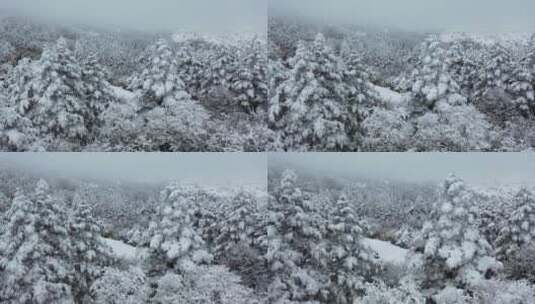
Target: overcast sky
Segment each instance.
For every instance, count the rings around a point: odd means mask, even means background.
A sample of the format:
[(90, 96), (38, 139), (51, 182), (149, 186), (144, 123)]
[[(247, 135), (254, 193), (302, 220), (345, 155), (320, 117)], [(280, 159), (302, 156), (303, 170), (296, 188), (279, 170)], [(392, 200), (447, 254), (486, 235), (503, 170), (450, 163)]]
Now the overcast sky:
[(120, 26), (142, 30), (158, 30), (163, 29), (172, 30), (179, 29), (209, 31), (250, 31), (265, 32), (267, 16), (267, 0), (0, 0), (0, 10), (4, 9), (23, 13), (29, 15), (48, 18), (58, 21), (65, 21), (88, 24)]
[(411, 30), (441, 30), (464, 31), (527, 31), (532, 32), (535, 28), (535, 1), (530, 0), (396, 0), (270, 0), (270, 10), (274, 13), (284, 12), (296, 15), (322, 18), (328, 21), (341, 21), (364, 25), (376, 25), (401, 28)]
[(295, 165), (299, 168), (306, 168), (315, 169), (319, 173), (325, 172), (330, 174), (339, 173), (343, 175), (361, 177), (366, 176), (374, 178), (383, 178), (413, 182), (429, 181), (438, 183), (446, 178), (450, 173), (454, 173), (469, 183), (480, 186), (492, 186), (502, 184), (535, 185), (535, 153), (529, 153), (305, 153), (270, 153), (268, 160), (270, 166), (274, 164)]
[(0, 153), (0, 171), (2, 166), (14, 166), (63, 177), (82, 177), (102, 179), (113, 181), (123, 181), (155, 183), (175, 180), (215, 186), (257, 185), (264, 187), (266, 183), (266, 155), (261, 153), (122, 153)]

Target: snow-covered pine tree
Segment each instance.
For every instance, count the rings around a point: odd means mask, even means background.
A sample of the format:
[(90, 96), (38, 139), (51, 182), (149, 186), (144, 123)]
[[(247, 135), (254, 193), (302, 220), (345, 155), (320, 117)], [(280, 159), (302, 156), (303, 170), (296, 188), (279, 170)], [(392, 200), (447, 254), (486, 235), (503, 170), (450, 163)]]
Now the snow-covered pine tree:
[(362, 55), (357, 52), (349, 51), (344, 54), (343, 58), (345, 65), (345, 72), (344, 76), (350, 87), (349, 96), (347, 97), (348, 103), (348, 109), (349, 115), (347, 116), (346, 127), (350, 136), (352, 145), (352, 150), (357, 150), (362, 144), (361, 142), (364, 135), (364, 131), (362, 127), (362, 122), (370, 116), (375, 106), (380, 106), (380, 101), (377, 92), (372, 88), (370, 80), (370, 73), (368, 69), (362, 62)]
[(232, 84), (232, 80), (237, 71), (238, 61), (236, 52), (228, 46), (220, 44), (214, 44), (212, 47), (210, 52), (205, 60), (208, 66), (202, 78), (201, 89), (201, 95), (205, 99), (223, 104), (223, 106), (228, 107), (232, 105), (233, 100), (229, 100), (230, 96), (229, 95)]
[[(139, 92), (142, 97), (142, 102), (138, 120), (138, 127), (143, 129), (147, 132), (145, 136), (150, 150), (177, 150), (188, 151), (198, 146), (199, 136), (205, 133), (203, 126), (208, 119), (208, 114), (205, 109), (186, 92), (185, 85), (178, 75), (176, 58), (164, 39), (160, 39), (149, 51), (149, 57), (141, 73), (130, 80), (130, 88)], [(135, 132), (139, 132), (136, 128)]]
[(270, 124), (272, 128), (280, 133), (285, 149), (290, 150), (342, 150), (347, 149), (350, 142), (350, 137), (344, 124), (347, 119), (348, 102), (347, 97), (351, 92), (351, 88), (344, 80), (343, 69), (341, 65), (341, 61), (327, 44), (322, 34), (318, 34), (310, 47), (302, 41), (299, 42), (295, 55), (290, 61), (291, 70), (288, 78), (279, 86), (277, 91), (271, 99), (269, 112)]
[(91, 138), (95, 131), (92, 124), (95, 120), (94, 113), (84, 99), (82, 73), (82, 69), (75, 59), (64, 38), (60, 38), (54, 46), (45, 49), (39, 61), (35, 62), (33, 69), (28, 69), (29, 75), (22, 76), (19, 86), (10, 94), (11, 104), (17, 105), (17, 111), (23, 116), (31, 120), (33, 125), (45, 136), (51, 136), (56, 138), (65, 139), (76, 144), (86, 144)]
[(424, 114), (429, 111), (432, 111), (444, 104), (449, 104), (453, 105), (466, 103), (466, 98), (459, 94), (460, 90), (459, 86), (453, 79), (449, 69), (453, 67), (450, 61), (447, 65), (446, 56), (446, 50), (440, 41), (435, 37), (430, 37), (421, 45), (420, 60), (421, 65), (413, 71), (411, 76), (413, 84), (411, 90), (410, 112), (412, 116), (419, 116)]
[(326, 302), (331, 303), (350, 304), (354, 302), (357, 297), (361, 295), (363, 283), (371, 280), (372, 276), (378, 273), (381, 268), (375, 253), (361, 243), (363, 231), (359, 224), (358, 218), (354, 210), (350, 204), (346, 196), (342, 194), (337, 201), (333, 211), (330, 215), (326, 231), (325, 239), (327, 243), (327, 253), (322, 264), (326, 266), (330, 281), (330, 285), (327, 287)]
[(477, 96), (482, 97), (485, 93), (485, 91), (498, 88), (503, 90), (507, 90), (507, 86), (510, 81), (514, 66), (512, 57), (509, 51), (503, 46), (499, 44), (495, 44), (489, 49), (485, 59), (485, 64), (482, 66), (479, 74), (480, 76), (476, 85), (477, 93), (476, 91)]
[(471, 101), (475, 92), (475, 88), (474, 87), (479, 77), (479, 71), (477, 62), (474, 62), (473, 56), (468, 56), (473, 54), (473, 51), (469, 48), (473, 47), (471, 41), (456, 40), (451, 42), (447, 49), (445, 56), (445, 63), (450, 74), (454, 81), (458, 84), (460, 91), (459, 91), (461, 95), (468, 99), (469, 103)]
[(510, 82), (507, 87), (507, 91), (512, 97), (512, 102), (518, 114), (516, 115), (521, 115), (526, 118), (531, 119), (535, 118), (535, 70), (529, 67), (528, 63), (520, 62), (515, 62)]
[(424, 278), (423, 283), (425, 288), (435, 288), (442, 289), (448, 286), (458, 288), (469, 289), (482, 280), (492, 277), (502, 268), (502, 264), (493, 257), (493, 250), (491, 246), (480, 234), (475, 226), (473, 204), (474, 195), (472, 190), (468, 188), (462, 180), (451, 174), (442, 184), (441, 196), (435, 207), (433, 219), (425, 223), (422, 229), (422, 236), (425, 243), (423, 247), (424, 265)]
[(82, 71), (83, 91), (84, 97), (89, 107), (93, 112), (91, 117), (96, 120), (87, 122), (98, 128), (102, 126), (103, 122), (100, 114), (106, 110), (110, 103), (114, 101), (114, 95), (111, 89), (111, 86), (107, 79), (109, 75), (108, 71), (99, 63), (97, 54), (93, 53), (86, 58), (82, 63)]
[(530, 191), (523, 187), (516, 195), (514, 199), (514, 210), (511, 214), (507, 216), (507, 224), (500, 232), (497, 241), (497, 253), (501, 259), (506, 259), (518, 254), (524, 245), (531, 245), (535, 244), (535, 195)]
[(210, 262), (213, 258), (208, 252), (204, 241), (198, 233), (194, 230), (193, 223), (194, 211), (190, 207), (190, 202), (187, 201), (184, 196), (178, 195), (172, 187), (168, 187), (162, 191), (161, 196), (162, 208), (158, 216), (158, 221), (151, 223), (153, 234), (150, 241), (150, 245), (149, 270), (151, 275), (158, 274), (170, 270), (180, 273), (194, 264), (200, 264)]
[(168, 104), (170, 100), (177, 101), (190, 101), (190, 96), (184, 91), (185, 85), (178, 75), (177, 62), (172, 51), (164, 39), (159, 39), (155, 44), (149, 48), (145, 64), (139, 74), (132, 77), (130, 80), (129, 88), (133, 90), (138, 90), (142, 96), (142, 108), (151, 109)]
[[(277, 92), (277, 88), (288, 78), (288, 68), (284, 64), (284, 63), (279, 60), (275, 59), (271, 59), (268, 63), (267, 69), (268, 77), (268, 90), (269, 106), (270, 112), (276, 113), (280, 112), (278, 106), (279, 105), (271, 104), (271, 99), (275, 96)], [(274, 120), (276, 117), (270, 117), (270, 120)]]
[(178, 76), (184, 83), (186, 87), (187, 92), (196, 99), (200, 98), (200, 93), (202, 81), (203, 74), (205, 70), (204, 64), (193, 55), (194, 51), (189, 45), (178, 46), (176, 55), (177, 61)]
[(446, 52), (441, 42), (435, 37), (430, 37), (423, 43), (420, 56), (422, 65), (414, 70), (412, 74), (413, 84), (411, 90), (411, 99), (409, 103), (409, 116), (416, 132), (411, 136), (412, 146), (417, 150), (446, 150), (451, 151), (484, 150), (490, 148), (491, 136), (491, 127), (484, 115), (480, 113), (472, 106), (467, 104), (467, 98), (461, 95), (459, 85), (453, 80), (451, 66), (446, 59)]
[(265, 109), (267, 102), (267, 56), (264, 43), (255, 37), (242, 51), (243, 56), (240, 60), (237, 72), (232, 81), (231, 90), (237, 96), (237, 100), (242, 108), (249, 112), (256, 112), (257, 108), (261, 107)]
[(265, 255), (271, 274), (272, 281), (268, 288), (270, 299), (274, 303), (291, 303), (288, 301), (319, 301), (321, 289), (326, 286), (327, 278), (318, 271), (321, 257), (325, 251), (322, 247), (321, 236), (321, 222), (313, 213), (299, 188), (296, 184), (297, 176), (293, 171), (287, 170), (282, 174), (279, 188), (273, 200), (268, 207), (267, 244), (267, 251)]
[(72, 272), (71, 265), (68, 260), (68, 233), (64, 226), (65, 214), (54, 199), (48, 193), (48, 185), (41, 179), (37, 185), (33, 200), (24, 195), (22, 191), (18, 190), (14, 198), (13, 203), (7, 215), (10, 220), (1, 237), (0, 270), (0, 299), (2, 303), (35, 303), (39, 304), (52, 303), (73, 303), (73, 296), (68, 281), (68, 277)]
[(109, 265), (112, 259), (110, 249), (102, 242), (101, 235), (101, 229), (99, 225), (92, 215), (90, 206), (82, 204), (75, 207), (74, 213), (69, 217), (68, 222), (70, 260), (74, 268), (74, 273), (69, 279), (73, 295), (76, 300), (75, 303), (81, 303), (84, 298), (89, 297), (92, 284), (96, 281), (104, 267)]
[[(523, 79), (530, 76), (527, 74), (518, 73), (518, 79), (515, 81), (515, 62), (509, 50), (500, 44), (497, 44), (490, 47), (485, 55), (484, 62), (480, 69), (478, 78), (475, 85), (475, 93), (474, 104), (481, 112), (487, 115), (494, 124), (504, 127), (506, 122), (518, 115), (518, 108), (516, 104), (514, 95), (520, 96), (515, 91), (521, 92)], [(510, 87), (514, 81), (516, 85)]]
[(5, 151), (14, 151), (39, 150), (39, 144), (34, 143), (39, 140), (40, 134), (39, 130), (34, 127), (30, 119), (22, 115), (17, 109), (16, 99), (11, 96), (16, 96), (20, 94), (24, 94), (23, 89), (33, 77), (33, 66), (29, 58), (24, 58), (19, 61), (18, 65), (11, 69), (4, 83), (5, 91), (5, 101), (0, 104), (0, 147)]
[(216, 256), (227, 253), (239, 244), (246, 246), (252, 245), (252, 241), (256, 218), (256, 201), (252, 194), (243, 190), (236, 194), (232, 201), (231, 210), (220, 223), (218, 226), (219, 233), (215, 240), (215, 246)]

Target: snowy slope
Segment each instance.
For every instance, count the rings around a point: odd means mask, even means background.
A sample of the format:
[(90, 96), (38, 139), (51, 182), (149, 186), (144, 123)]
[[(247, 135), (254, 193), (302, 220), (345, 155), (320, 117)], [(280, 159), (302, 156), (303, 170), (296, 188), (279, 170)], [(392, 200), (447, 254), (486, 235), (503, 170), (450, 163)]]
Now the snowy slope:
[(391, 263), (396, 264), (405, 264), (407, 260), (407, 257), (409, 250), (401, 248), (392, 244), (391, 243), (379, 240), (367, 238), (364, 238), (362, 242), (373, 250), (378, 253), (380, 260)]
[(113, 253), (116, 257), (130, 261), (135, 261), (141, 259), (143, 255), (143, 251), (138, 249), (135, 247), (113, 239), (103, 238), (104, 243), (111, 247)]
[(115, 96), (119, 99), (125, 102), (127, 102), (135, 99), (136, 98), (136, 94), (132, 92), (126, 90), (122, 88), (114, 86), (111, 86), (112, 91)]
[(380, 99), (388, 103), (393, 107), (399, 106), (400, 104), (404, 103), (405, 100), (407, 100), (407, 96), (391, 90), (388, 88), (383, 87), (375, 85), (373, 85), (373, 87), (379, 95)]

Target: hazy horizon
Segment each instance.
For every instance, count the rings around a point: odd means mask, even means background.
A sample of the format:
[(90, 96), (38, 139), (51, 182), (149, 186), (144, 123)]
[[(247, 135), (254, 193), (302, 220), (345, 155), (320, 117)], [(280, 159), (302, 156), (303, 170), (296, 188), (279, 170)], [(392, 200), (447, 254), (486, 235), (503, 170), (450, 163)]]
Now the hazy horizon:
[(521, 0), (514, 0), (506, 2), (478, 0), (467, 1), (459, 0), (409, 0), (405, 1), (385, 0), (335, 0), (331, 1), (315, 0), (270, 0), (269, 5), (270, 15), (285, 14), (312, 18), (329, 23), (346, 23), (369, 26), (378, 26), (416, 31), (452, 31), (475, 32), (535, 32), (535, 20), (532, 13), (535, 9), (535, 1)]
[(41, 1), (29, 0), (2, 0), (0, 4), (0, 11), (4, 10), (7, 14), (33, 17), (58, 23), (67, 23), (77, 25), (91, 25), (101, 27), (121, 28), (146, 31), (157, 31), (161, 30), (174, 31), (180, 30), (204, 32), (251, 32), (264, 33), (267, 28), (267, 0), (252, 1), (248, 0), (221, 0), (217, 1), (201, 0), (156, 0), (152, 1), (134, 0), (95, 0), (91, 1), (73, 0), (45, 0)]
[(0, 153), (0, 169), (4, 167), (21, 169), (50, 176), (69, 178), (82, 178), (95, 179), (112, 182), (128, 182), (154, 184), (172, 181), (182, 181), (186, 183), (194, 183), (211, 186), (228, 186), (253, 185), (265, 187), (266, 183), (266, 155), (257, 153), (224, 154), (220, 153), (78, 153), (58, 153)]
[(305, 168), (309, 171), (318, 174), (339, 175), (343, 177), (367, 177), (375, 179), (395, 180), (406, 182), (427, 182), (438, 183), (442, 181), (451, 173), (455, 174), (469, 183), (478, 186), (495, 186), (507, 184), (516, 185), (535, 185), (535, 155), (528, 153), (305, 153), (270, 153), (268, 160), (269, 167), (294, 165), (298, 168)]

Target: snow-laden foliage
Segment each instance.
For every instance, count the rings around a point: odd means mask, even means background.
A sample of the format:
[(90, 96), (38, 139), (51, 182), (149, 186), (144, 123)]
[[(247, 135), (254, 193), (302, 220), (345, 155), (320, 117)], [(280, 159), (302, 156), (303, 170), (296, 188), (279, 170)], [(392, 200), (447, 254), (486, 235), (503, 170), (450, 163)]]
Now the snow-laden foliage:
[(449, 286), (475, 286), (482, 280), (492, 277), (502, 268), (502, 264), (494, 258), (491, 245), (482, 237), (474, 224), (473, 205), (473, 193), (462, 180), (454, 176), (450, 176), (443, 184), (442, 188), (441, 199), (437, 205), (435, 211), (436, 215), (434, 219), (424, 224), (422, 231), (424, 243), (423, 245), (425, 285), (429, 287), (443, 288)]
[[(269, 33), (269, 127), (274, 130), (283, 150), (360, 151), (513, 151), (533, 149), (535, 141), (533, 137), (535, 96), (533, 84), (535, 67), (533, 63), (534, 43), (528, 43), (524, 35), (512, 35), (513, 39), (501, 39), (499, 34), (489, 37), (482, 34), (432, 32), (423, 34), (356, 26), (313, 23), (300, 19), (293, 20), (281, 16), (268, 19)], [(350, 108), (338, 111), (344, 115), (312, 116), (313, 110), (300, 106), (302, 102), (289, 103), (288, 100), (312, 100), (316, 97), (331, 109), (340, 109), (339, 103), (329, 104), (339, 96), (337, 89), (343, 88), (339, 77), (325, 77), (321, 72), (328, 69), (332, 75), (344, 74), (348, 77), (348, 72), (362, 71), (356, 81), (350, 82), (351, 94), (339, 98)], [(341, 65), (326, 61), (304, 60), (304, 45), (310, 54), (314, 38), (319, 33), (324, 36), (325, 43)], [(338, 132), (314, 132), (316, 126), (323, 126), (325, 121), (332, 121)], [(316, 136), (313, 148), (308, 140), (301, 140), (309, 133)], [(296, 73), (295, 60), (303, 61), (302, 73)], [(309, 88), (325, 88), (324, 92), (329, 92), (327, 97), (311, 89), (303, 90)], [(318, 83), (309, 85), (306, 78)], [(315, 122), (302, 126), (309, 119)], [(292, 132), (291, 138), (283, 132)]]
[(330, 216), (325, 237), (329, 240), (329, 244), (326, 249), (327, 257), (323, 261), (332, 272), (328, 273), (333, 285), (329, 287), (328, 302), (347, 304), (352, 303), (355, 298), (362, 292), (362, 284), (366, 281), (370, 281), (372, 277), (378, 273), (381, 266), (377, 261), (376, 253), (363, 246), (361, 238), (363, 233), (362, 229), (359, 225), (359, 221), (355, 212), (343, 194), (336, 203), (335, 208)]
[(180, 303), (235, 304), (253, 304), (260, 303), (251, 290), (241, 286), (239, 277), (229, 272), (225, 267), (219, 266), (203, 266), (193, 268), (182, 275), (168, 273), (160, 278), (157, 283), (158, 287), (154, 299), (154, 303)]
[(403, 282), (400, 286), (392, 288), (387, 286), (384, 283), (380, 282), (379, 283), (369, 284), (365, 284), (366, 295), (361, 299), (361, 303), (368, 304), (422, 304), (426, 303), (425, 297), (421, 293), (413, 282)]
[(126, 271), (122, 271), (112, 267), (104, 268), (102, 275), (92, 284), (91, 293), (95, 304), (111, 304), (115, 303), (136, 304), (141, 304), (145, 303), (145, 276), (141, 270), (142, 269), (130, 269)]
[[(32, 127), (40, 131), (37, 136), (49, 136), (53, 138), (62, 137), (74, 142), (83, 144), (94, 133), (93, 124), (95, 118), (90, 106), (86, 102), (83, 95), (82, 68), (76, 61), (64, 38), (60, 38), (55, 46), (45, 50), (40, 60), (25, 70), (31, 74), (16, 75), (19, 79), (13, 81), (17, 85), (10, 90), (9, 103), (14, 106), (18, 114), (31, 121)], [(25, 130), (17, 130), (20, 132)]]
[(194, 230), (193, 223), (194, 211), (190, 206), (190, 201), (172, 186), (169, 186), (161, 192), (161, 210), (157, 216), (157, 221), (150, 222), (150, 228), (152, 235), (150, 242), (150, 255), (149, 262), (150, 272), (159, 273), (168, 269), (175, 270), (179, 272), (189, 268), (193, 265), (207, 263), (211, 261), (212, 257), (208, 252), (204, 241), (198, 233)]
[(236, 99), (239, 103), (240, 106), (249, 111), (256, 111), (259, 107), (265, 110), (267, 103), (267, 92), (268, 88), (267, 83), (267, 54), (265, 50), (265, 45), (259, 39), (254, 39), (245, 50), (243, 56), (240, 60), (238, 69), (233, 78), (231, 86), (231, 91), (237, 96)]
[(55, 27), (31, 19), (5, 18), (0, 21), (0, 35), (2, 42), (0, 60), (0, 150), (9, 151), (251, 151), (263, 151), (277, 146), (265, 120), (267, 97), (267, 64), (264, 38), (244, 35), (231, 44), (199, 35), (171, 42), (165, 39), (168, 33), (149, 33), (126, 31), (108, 31), (103, 29), (62, 26)]
[(266, 239), (267, 251), (265, 257), (272, 275), (272, 282), (268, 288), (269, 299), (276, 303), (285, 303), (285, 301), (310, 301), (317, 300), (321, 289), (325, 287), (326, 277), (304, 262), (309, 259), (311, 263), (318, 263), (320, 255), (325, 251), (319, 243), (321, 236), (319, 218), (315, 216), (296, 183), (297, 176), (291, 171), (286, 171), (281, 178), (280, 187), (268, 208), (268, 223)]
[[(2, 271), (0, 275), (1, 286), (0, 295), (1, 302), (12, 303), (73, 303), (74, 299), (81, 299), (90, 296), (89, 290), (92, 283), (98, 275), (98, 267), (104, 266), (109, 260), (109, 255), (104, 254), (107, 249), (100, 241), (100, 236), (94, 234), (99, 228), (90, 218), (77, 216), (70, 217), (65, 210), (65, 205), (56, 197), (51, 195), (49, 185), (43, 180), (39, 180), (32, 196), (25, 195), (22, 190), (18, 190), (13, 200), (11, 207), (7, 213), (8, 222), (0, 237), (0, 267)], [(83, 229), (86, 232), (81, 235)]]
[(358, 100), (358, 93), (355, 88), (351, 87), (344, 74), (344, 65), (327, 44), (323, 35), (318, 34), (313, 42), (309, 47), (303, 40), (299, 44), (295, 56), (289, 61), (291, 70), (287, 79), (282, 82), (270, 100), (269, 113), (269, 121), (272, 128), (279, 132), (286, 150), (344, 150), (350, 142), (350, 135), (344, 124), (350, 104), (350, 94), (356, 95)]
[(488, 135), (490, 131), (490, 125), (486, 123), (483, 115), (477, 112), (475, 108), (467, 104), (467, 99), (462, 95), (460, 85), (453, 79), (452, 61), (448, 60), (447, 52), (436, 39), (429, 39), (423, 44), (420, 56), (423, 67), (414, 70), (411, 76), (412, 80), (411, 97), (409, 104), (409, 114), (413, 120), (415, 133), (412, 135), (415, 147), (419, 150), (424, 150), (432, 147), (432, 150), (443, 150), (445, 146), (447, 150), (461, 151), (474, 150), (484, 150), (489, 148)]
[(530, 191), (523, 187), (515, 196), (513, 200), (513, 210), (507, 215), (495, 240), (498, 257), (503, 261), (506, 274), (514, 279), (524, 278), (533, 281), (535, 277), (535, 274), (529, 265), (535, 262), (535, 202), (535, 195)]

